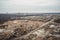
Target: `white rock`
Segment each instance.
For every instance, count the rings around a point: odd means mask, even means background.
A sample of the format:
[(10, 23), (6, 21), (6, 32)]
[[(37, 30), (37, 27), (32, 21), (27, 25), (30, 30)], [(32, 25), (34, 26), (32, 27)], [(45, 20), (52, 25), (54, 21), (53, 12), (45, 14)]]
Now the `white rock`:
[(19, 23), (17, 21), (13, 21), (13, 23)]
[(50, 28), (54, 28), (56, 26), (54, 25), (50, 25)]
[(4, 32), (5, 29), (0, 29), (0, 32)]

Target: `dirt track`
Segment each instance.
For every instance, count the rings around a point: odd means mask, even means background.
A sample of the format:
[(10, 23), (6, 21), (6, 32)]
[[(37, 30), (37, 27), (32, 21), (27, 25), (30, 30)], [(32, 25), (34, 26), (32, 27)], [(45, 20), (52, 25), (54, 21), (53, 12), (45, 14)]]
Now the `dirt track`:
[[(37, 32), (41, 35), (44, 33), (41, 34), (37, 31), (40, 31), (43, 27), (44, 29), (44, 25), (45, 26), (52, 22), (54, 19), (52, 19), (52, 20), (43, 24), (39, 27), (27, 34), (19, 38), (24, 38), (29, 36), (31, 34), (35, 34), (33, 33)], [(38, 33), (37, 35), (39, 36)], [(48, 34), (47, 33), (47, 35), (48, 35)]]

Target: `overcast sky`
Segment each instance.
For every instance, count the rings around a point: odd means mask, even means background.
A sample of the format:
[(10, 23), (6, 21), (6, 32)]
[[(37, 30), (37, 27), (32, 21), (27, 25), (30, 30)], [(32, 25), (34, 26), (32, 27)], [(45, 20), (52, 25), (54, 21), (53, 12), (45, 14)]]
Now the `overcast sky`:
[(10, 12), (8, 13), (17, 12), (32, 12), (35, 13), (33, 12), (43, 13), (50, 12), (48, 13), (53, 12), (59, 12), (60, 14), (60, 0), (0, 0), (0, 12)]

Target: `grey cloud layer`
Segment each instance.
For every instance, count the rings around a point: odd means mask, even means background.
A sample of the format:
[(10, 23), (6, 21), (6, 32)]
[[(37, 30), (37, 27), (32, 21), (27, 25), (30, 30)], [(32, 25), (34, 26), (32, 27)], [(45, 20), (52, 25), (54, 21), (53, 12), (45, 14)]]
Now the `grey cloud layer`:
[[(20, 5), (15, 4), (17, 5), (15, 5), (11, 3), (12, 4), (8, 3), (11, 1), (9, 0), (0, 0), (0, 12), (37, 12), (35, 11), (43, 12), (60, 12), (60, 0), (54, 0), (50, 1), (53, 3), (47, 2), (50, 3), (46, 5), (44, 2), (38, 2), (30, 4), (25, 4), (25, 6), (22, 2)], [(41, 4), (42, 4), (42, 5), (41, 6)], [(46, 10), (47, 10), (48, 11), (46, 11)]]

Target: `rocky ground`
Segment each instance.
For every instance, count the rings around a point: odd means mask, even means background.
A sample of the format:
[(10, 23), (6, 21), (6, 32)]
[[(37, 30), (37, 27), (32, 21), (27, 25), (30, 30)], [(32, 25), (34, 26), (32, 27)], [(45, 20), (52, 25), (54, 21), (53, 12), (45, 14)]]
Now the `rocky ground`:
[[(10, 36), (19, 37), (28, 33), (31, 31), (32, 31), (41, 26), (44, 22), (36, 21), (23, 20), (12, 20), (14, 21), (10, 21), (4, 22), (4, 23), (0, 25), (0, 33), (5, 32), (2, 34), (0, 34), (6, 36), (6, 38), (4, 37), (0, 38), (2, 39), (1, 40), (3, 39), (2, 38), (4, 38), (3, 40), (11, 38), (10, 37)], [(8, 38), (8, 37), (9, 37), (10, 38)]]
[(60, 25), (59, 21), (60, 19), (54, 20), (56, 19), (52, 20), (54, 19), (47, 21), (49, 22), (38, 21), (34, 20), (36, 21), (32, 20), (13, 20), (7, 21), (2, 24), (0, 24), (0, 40), (60, 40)]

